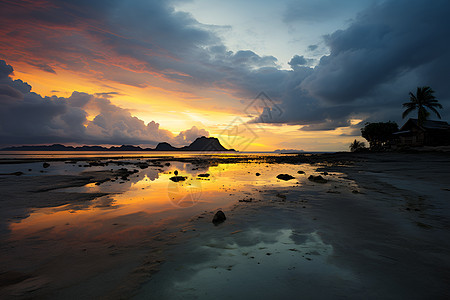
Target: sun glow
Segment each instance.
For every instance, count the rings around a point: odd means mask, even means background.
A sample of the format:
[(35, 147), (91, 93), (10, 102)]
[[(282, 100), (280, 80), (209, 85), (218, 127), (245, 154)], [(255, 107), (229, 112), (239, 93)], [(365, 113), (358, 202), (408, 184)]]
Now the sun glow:
[[(323, 147), (323, 143), (316, 144), (318, 140), (327, 140), (329, 150), (338, 150), (346, 148), (351, 139), (343, 136), (348, 132), (348, 128), (340, 128), (330, 131), (307, 131), (301, 130), (302, 126), (296, 125), (281, 125), (248, 123), (252, 119), (244, 113), (245, 103), (241, 100), (220, 94), (213, 90), (209, 91), (204, 90), (198, 93), (190, 87), (182, 91), (179, 86), (175, 89), (161, 81), (158, 87), (150, 86), (138, 86), (126, 85), (105, 79), (99, 80), (95, 78), (96, 73), (90, 74), (77, 73), (54, 67), (56, 74), (45, 72), (23, 63), (13, 62), (15, 66), (14, 79), (20, 79), (30, 84), (33, 91), (44, 96), (68, 97), (75, 91), (82, 92), (101, 97), (107, 97), (111, 103), (128, 111), (133, 116), (143, 121), (147, 124), (153, 121), (160, 124), (160, 128), (168, 130), (175, 136), (182, 131), (194, 126), (207, 129), (209, 135), (217, 137), (225, 147), (243, 151), (272, 151), (276, 149), (296, 149), (310, 151), (316, 151), (319, 147)], [(90, 123), (99, 113), (98, 109), (90, 106), (87, 110), (87, 119)], [(232, 104), (230, 107), (217, 109), (217, 103), (221, 101), (226, 101)], [(355, 118), (350, 120), (350, 125), (356, 125), (363, 120)], [(148, 74), (143, 74), (151, 81), (159, 80)], [(214, 101), (214, 95), (219, 98)]]

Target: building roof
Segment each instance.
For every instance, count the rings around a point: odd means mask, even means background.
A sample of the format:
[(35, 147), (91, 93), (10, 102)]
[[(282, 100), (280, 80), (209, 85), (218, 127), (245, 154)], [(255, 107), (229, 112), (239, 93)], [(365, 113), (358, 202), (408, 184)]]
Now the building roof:
[(412, 132), (409, 130), (404, 130), (406, 131), (402, 131), (394, 132), (393, 135), (398, 135)]
[(410, 118), (400, 129), (399, 131), (407, 131), (409, 127), (413, 124), (418, 127), (424, 130), (449, 130), (450, 126), (447, 122), (443, 121), (425, 120), (422, 125), (418, 125), (418, 119), (414, 119)]

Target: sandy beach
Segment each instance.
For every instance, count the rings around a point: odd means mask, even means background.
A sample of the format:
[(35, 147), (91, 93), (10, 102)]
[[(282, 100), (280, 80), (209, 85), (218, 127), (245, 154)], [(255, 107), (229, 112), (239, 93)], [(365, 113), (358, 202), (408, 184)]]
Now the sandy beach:
[[(20, 175), (0, 175), (0, 240), (0, 296), (9, 299), (41, 298), (46, 299), (119, 299), (123, 298), (146, 299), (244, 299), (300, 298), (305, 299), (448, 299), (450, 282), (450, 172), (450, 154), (431, 153), (343, 153), (312, 155), (146, 159), (135, 158), (110, 160), (80, 159), (45, 160), (50, 166), (43, 168), (44, 161), (37, 159), (26, 161), (2, 161), (0, 174), (24, 173)], [(216, 226), (210, 222), (219, 208), (226, 214), (226, 221)], [(184, 182), (171, 182), (175, 170), (187, 178)], [(279, 174), (288, 174), (295, 178), (286, 181), (275, 178)], [(310, 175), (321, 176), (326, 181), (308, 180)]]

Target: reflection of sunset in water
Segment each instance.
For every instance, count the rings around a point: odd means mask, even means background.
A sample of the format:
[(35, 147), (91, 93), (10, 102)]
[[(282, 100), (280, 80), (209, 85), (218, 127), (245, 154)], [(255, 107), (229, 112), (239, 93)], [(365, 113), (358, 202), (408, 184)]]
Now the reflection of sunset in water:
[[(301, 185), (305, 177), (296, 173), (300, 166), (286, 165), (254, 164), (220, 164), (216, 166), (198, 166), (187, 163), (172, 162), (170, 166), (165, 168), (163, 172), (153, 168), (147, 168), (129, 177), (129, 181), (123, 181), (119, 179), (113, 182), (107, 182), (100, 185), (90, 184), (80, 188), (69, 188), (60, 191), (91, 193), (112, 193), (87, 202), (70, 204), (58, 207), (42, 208), (33, 210), (29, 217), (17, 223), (10, 223), (11, 234), (12, 239), (28, 238), (37, 234), (42, 239), (76, 239), (81, 241), (98, 239), (105, 240), (134, 240), (177, 219), (182, 223), (202, 212), (230, 206), (250, 193), (261, 187)], [(276, 175), (282, 172), (294, 175), (296, 179), (289, 181), (281, 181), (276, 179)], [(169, 179), (174, 176), (175, 169), (182, 176), (186, 177), (186, 181), (174, 182)], [(209, 177), (199, 177), (198, 174), (209, 174)], [(258, 194), (251, 196), (257, 198)], [(260, 176), (255, 175), (260, 172)]]

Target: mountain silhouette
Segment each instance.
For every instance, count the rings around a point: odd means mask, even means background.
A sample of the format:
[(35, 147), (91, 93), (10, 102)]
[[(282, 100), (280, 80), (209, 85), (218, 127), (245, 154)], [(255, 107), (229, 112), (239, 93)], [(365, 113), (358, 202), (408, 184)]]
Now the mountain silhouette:
[(160, 143), (156, 146), (155, 151), (175, 151), (179, 150), (178, 148), (174, 147), (168, 143), (167, 142), (164, 142)]
[(198, 138), (192, 143), (188, 146), (180, 148), (180, 150), (185, 151), (234, 151), (234, 149), (229, 150), (223, 147), (218, 139), (214, 137), (207, 137), (201, 136), (203, 137)]
[(80, 147), (66, 146), (61, 144), (45, 145), (21, 146), (9, 147), (0, 149), (0, 151), (236, 151), (233, 149), (227, 149), (221, 145), (219, 140), (214, 137), (205, 137), (203, 136), (198, 138), (188, 146), (186, 146), (179, 148), (173, 146), (166, 142), (159, 143), (154, 149), (150, 148), (141, 148), (140, 146), (126, 145), (106, 147), (100, 146), (78, 146)]

